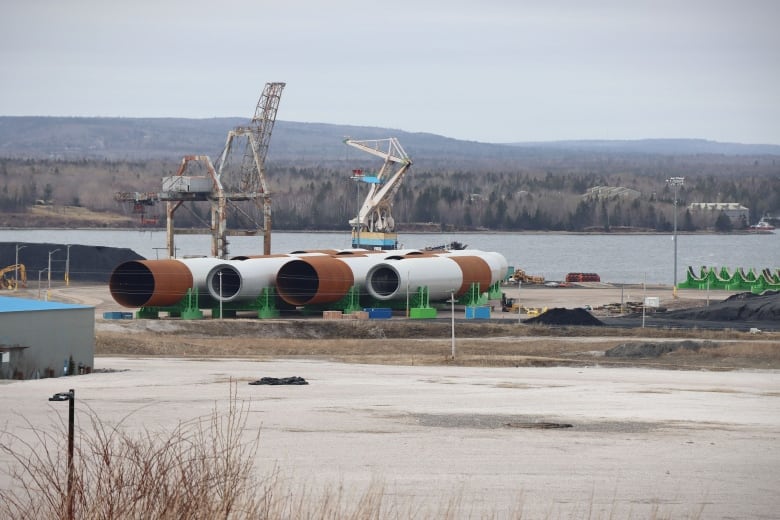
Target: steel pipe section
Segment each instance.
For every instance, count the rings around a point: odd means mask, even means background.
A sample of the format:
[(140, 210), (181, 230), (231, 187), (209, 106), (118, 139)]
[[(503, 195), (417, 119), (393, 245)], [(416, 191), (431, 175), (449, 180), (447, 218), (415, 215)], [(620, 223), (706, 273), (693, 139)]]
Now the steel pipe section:
[(133, 308), (144, 307), (162, 307), (174, 305), (183, 299), (189, 289), (194, 288), (199, 291), (205, 291), (207, 273), (216, 265), (225, 261), (215, 258), (192, 258), (190, 259), (146, 260), (124, 262), (114, 269), (109, 281), (109, 288), (113, 298), (120, 305)]
[[(387, 258), (399, 252), (377, 251), (358, 249), (346, 249), (325, 257), (299, 254), (299, 258), (284, 265), (280, 270), (276, 278), (277, 293), (288, 304), (298, 306), (313, 304), (333, 303), (344, 297), (352, 286), (357, 286), (362, 294), (367, 294), (365, 288), (366, 277), (370, 269)], [(407, 250), (402, 253), (412, 252), (417, 250)]]
[(409, 257), (398, 259), (388, 259), (370, 269), (366, 278), (366, 288), (368, 293), (378, 300), (389, 300), (406, 298), (407, 290), (414, 290), (421, 286), (427, 286), (429, 290), (429, 298), (434, 301), (448, 298), (453, 291), (457, 297), (461, 293), (463, 282), (463, 272), (458, 263), (449, 258), (441, 256), (422, 256), (420, 257)]
[(314, 304), (332, 303), (344, 297), (355, 282), (352, 271), (346, 263), (330, 256), (308, 256), (290, 260), (280, 268), (276, 277), (276, 286), (278, 295), (287, 303), (294, 306), (300, 306)]
[(251, 301), (257, 298), (264, 288), (276, 285), (276, 277), (279, 270), (283, 265), (295, 258), (288, 255), (271, 255), (260, 257), (255, 257), (242, 260), (225, 261), (211, 269), (206, 278), (206, 284), (209, 294), (217, 301), (227, 302), (240, 301)]
[[(489, 252), (477, 250), (459, 250), (455, 251), (450, 251), (441, 254), (451, 258), (462, 257), (470, 257), (472, 256), (480, 258), (487, 263), (491, 272), (491, 281), (489, 285), (492, 285), (502, 280), (506, 277), (508, 270), (508, 263), (506, 259), (502, 254), (495, 252)], [(487, 290), (487, 287), (481, 286), (482, 291)]]
[(454, 254), (442, 253), (431, 255), (419, 255), (389, 258), (369, 270), (366, 277), (366, 289), (371, 296), (379, 300), (405, 299), (407, 290), (415, 290), (421, 286), (428, 286), (430, 300), (443, 300), (449, 298), (451, 293), (458, 297), (466, 293), (474, 282), (478, 285), (480, 292), (487, 291), (490, 286), (503, 278), (508, 265), (504, 257), (498, 253), (475, 251), (467, 252), (463, 251)]

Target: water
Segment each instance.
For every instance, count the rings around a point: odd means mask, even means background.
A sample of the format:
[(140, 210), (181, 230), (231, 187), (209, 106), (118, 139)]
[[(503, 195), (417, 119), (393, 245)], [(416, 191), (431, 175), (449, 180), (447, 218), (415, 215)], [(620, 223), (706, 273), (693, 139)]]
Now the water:
[[(417, 234), (399, 234), (399, 240), (404, 248), (419, 248), (444, 244), (455, 240), (468, 244), (468, 248), (502, 253), (511, 265), (525, 270), (528, 274), (544, 276), (548, 280), (562, 280), (568, 272), (597, 272), (603, 281), (617, 283), (673, 284), (674, 275), (674, 237), (670, 234), (532, 234), (510, 233), (421, 233)], [(780, 233), (766, 235), (748, 234), (712, 234), (678, 235), (677, 281), (684, 281), (687, 267), (692, 265), (696, 270), (703, 265), (714, 267), (780, 268)], [(0, 229), (0, 242), (21, 242), (95, 245), (129, 248), (149, 259), (166, 258), (166, 235), (164, 231), (124, 230), (80, 230)], [(350, 248), (350, 233), (275, 232), (272, 239), (272, 253), (285, 253), (301, 249)], [(209, 235), (176, 235), (177, 257), (209, 255), (211, 242)], [(262, 254), (262, 237), (234, 236), (229, 238), (230, 255)]]

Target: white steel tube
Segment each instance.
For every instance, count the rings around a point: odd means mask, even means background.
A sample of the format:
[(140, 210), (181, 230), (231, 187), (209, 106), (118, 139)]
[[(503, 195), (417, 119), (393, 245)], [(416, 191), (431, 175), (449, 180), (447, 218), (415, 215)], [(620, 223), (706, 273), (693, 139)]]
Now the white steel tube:
[[(236, 260), (224, 261), (211, 269), (206, 278), (206, 285), (211, 296), (216, 300), (221, 302), (244, 301), (251, 301), (258, 297), (264, 288), (276, 286), (276, 276), (280, 268), (288, 262), (296, 258), (292, 256), (273, 256), (250, 258), (243, 260)], [(220, 279), (222, 283), (220, 292)]]
[(379, 300), (387, 300), (402, 299), (406, 297), (405, 291), (408, 282), (413, 290), (421, 286), (428, 286), (429, 300), (443, 300), (448, 298), (454, 290), (457, 297), (463, 281), (463, 274), (459, 265), (451, 259), (439, 256), (429, 257), (409, 257), (401, 259), (389, 259), (372, 267), (366, 275), (366, 289), (371, 296)]

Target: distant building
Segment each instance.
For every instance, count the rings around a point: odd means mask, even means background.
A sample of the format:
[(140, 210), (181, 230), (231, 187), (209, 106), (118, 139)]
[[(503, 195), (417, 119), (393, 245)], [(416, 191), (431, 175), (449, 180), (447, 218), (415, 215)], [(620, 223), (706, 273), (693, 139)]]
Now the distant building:
[(596, 186), (587, 190), (586, 194), (583, 194), (583, 198), (596, 199), (614, 199), (618, 198), (625, 199), (630, 199), (632, 200), (640, 197), (641, 193), (636, 190), (624, 187)]
[(706, 217), (708, 220), (711, 219), (713, 223), (722, 212), (731, 220), (732, 224), (735, 228), (745, 227), (749, 221), (749, 208), (737, 203), (690, 203), (687, 209), (691, 214)]
[(0, 297), (0, 379), (32, 379), (59, 376), (91, 371), (94, 363), (95, 338), (94, 333), (94, 307), (11, 297)]

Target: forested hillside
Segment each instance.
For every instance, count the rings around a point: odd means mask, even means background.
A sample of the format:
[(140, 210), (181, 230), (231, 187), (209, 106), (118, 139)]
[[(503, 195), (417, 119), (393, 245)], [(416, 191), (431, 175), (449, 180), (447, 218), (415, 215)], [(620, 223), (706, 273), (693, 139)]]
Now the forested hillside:
[[(400, 229), (457, 229), (603, 231), (637, 230), (670, 231), (674, 213), (672, 191), (665, 181), (670, 177), (686, 177), (679, 194), (678, 228), (690, 231), (715, 228), (718, 214), (699, 215), (685, 212), (691, 202), (733, 202), (749, 207), (751, 224), (766, 213), (780, 213), (780, 154), (770, 153), (776, 148), (679, 140), (664, 143), (660, 141), (575, 143), (570, 146), (548, 143), (505, 145), (465, 142), (438, 136), (374, 128), (279, 122), (272, 138), (267, 166), (272, 194), (274, 229), (345, 229), (357, 210), (356, 185), (349, 179), (351, 170), (377, 171), (382, 161), (342, 144), (346, 134), (361, 139), (397, 136), (415, 163), (396, 197), (393, 214)], [(0, 118), (0, 207), (5, 225), (9, 225), (8, 215), (16, 215), (12, 225), (19, 225), (19, 217), (38, 202), (55, 206), (81, 206), (98, 211), (110, 211), (134, 217), (131, 206), (114, 201), (115, 192), (153, 192), (161, 190), (161, 177), (174, 174), (183, 154), (219, 155), (228, 129), (242, 122), (237, 119), (209, 120), (112, 120), (69, 118)], [(207, 203), (177, 214), (177, 226), (203, 226), (209, 216)], [(234, 227), (250, 226), (245, 217), (236, 211), (229, 224)], [(163, 204), (147, 208), (147, 216), (164, 215)], [(731, 153), (686, 153), (686, 150), (720, 149)], [(735, 225), (720, 219), (717, 229), (725, 232)], [(597, 186), (627, 189), (593, 191)]]

